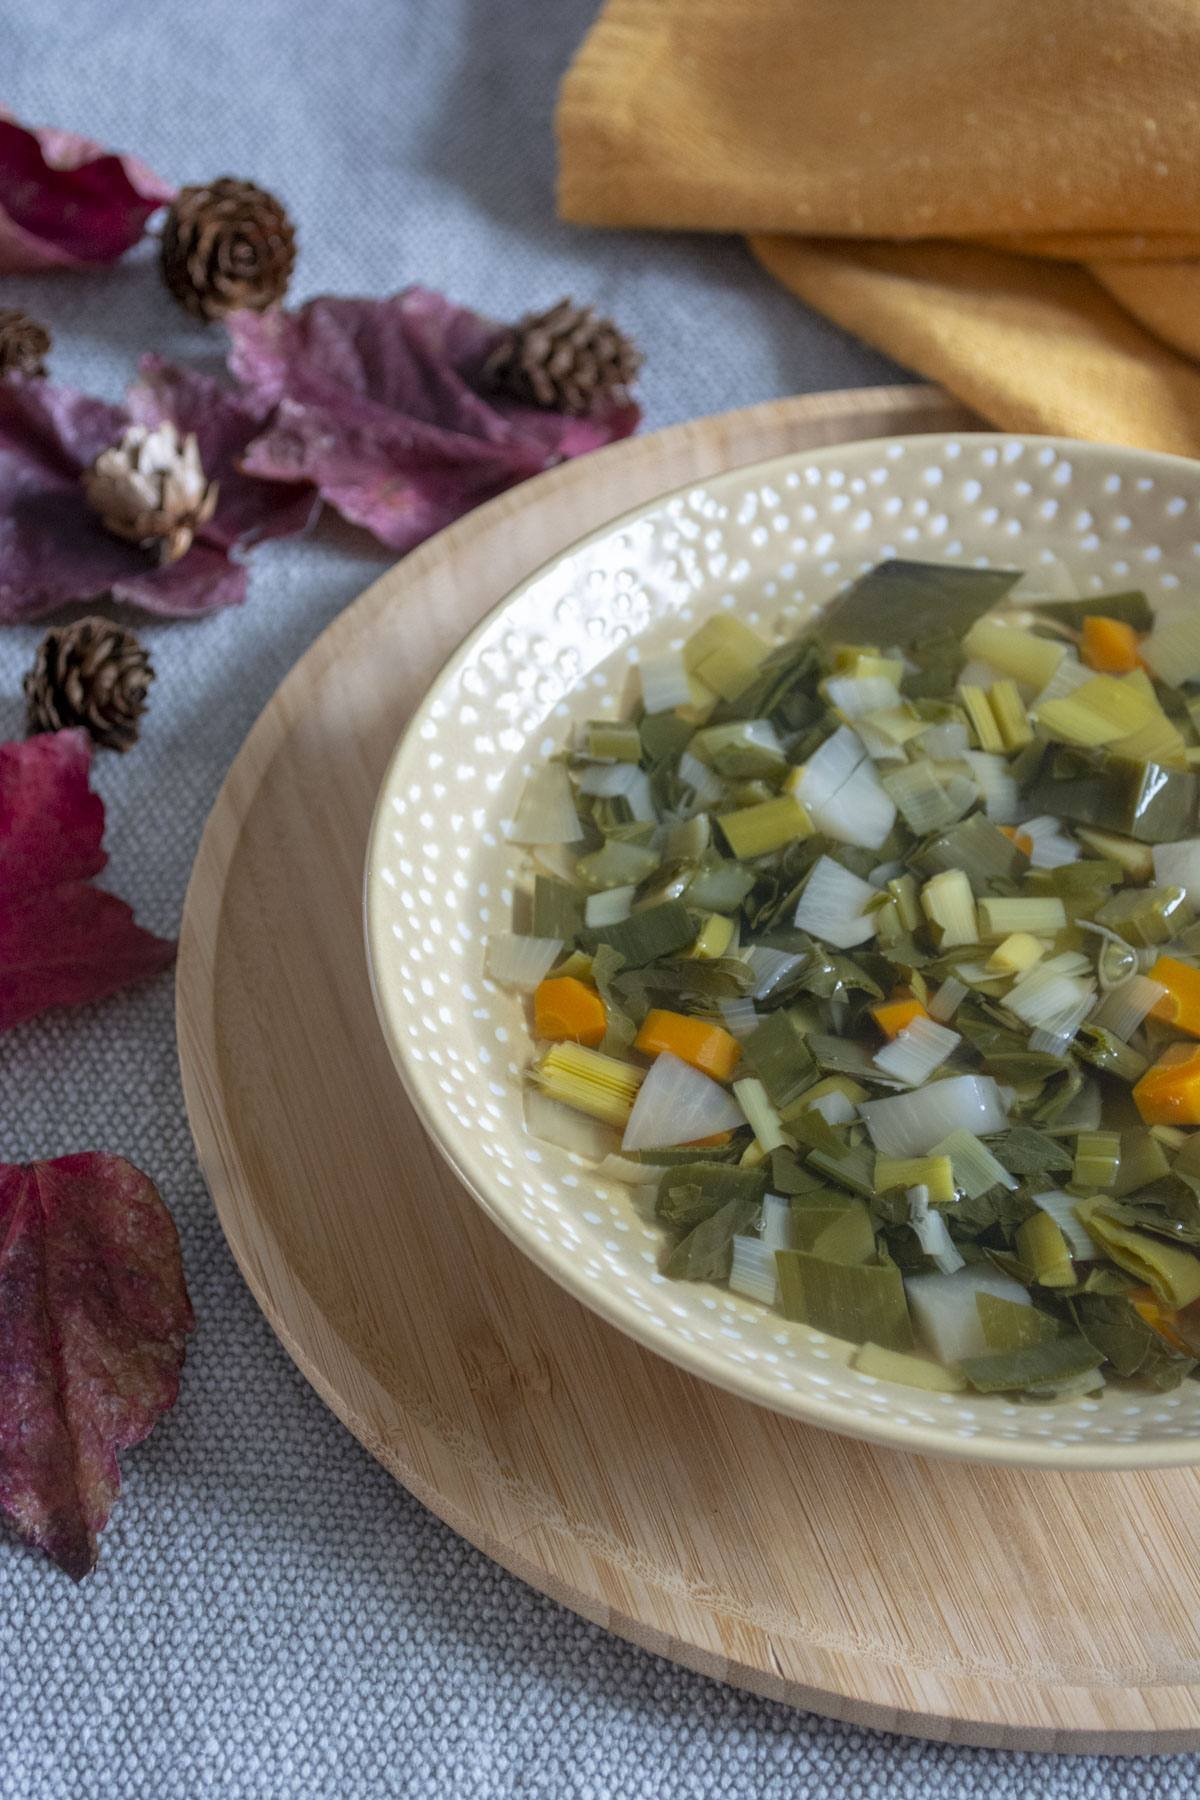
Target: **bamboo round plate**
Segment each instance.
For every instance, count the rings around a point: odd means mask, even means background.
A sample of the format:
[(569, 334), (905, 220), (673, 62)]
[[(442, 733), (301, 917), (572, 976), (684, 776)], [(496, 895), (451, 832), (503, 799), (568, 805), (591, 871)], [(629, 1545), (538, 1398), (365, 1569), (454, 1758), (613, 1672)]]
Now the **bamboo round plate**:
[(458, 1184), (416, 1122), (373, 1016), (360, 928), (362, 867), (376, 790), (405, 720), (455, 645), (506, 591), (581, 534), (663, 490), (775, 454), (853, 439), (970, 427), (962, 408), (935, 390), (907, 387), (785, 400), (630, 441), (539, 478), (481, 509), (397, 565), (339, 618), (285, 680), (240, 751), (207, 825), (187, 897), (177, 979), (184, 1093), (202, 1164), (237, 1263), (280, 1340), (323, 1399), (386, 1467), (440, 1517), (507, 1568), (584, 1616), (698, 1671), (827, 1715), (938, 1739), (1011, 1747), (1132, 1753), (1200, 1747), (1200, 1563), (1192, 1548), (1200, 1482), (1197, 1471), (1081, 1475), (922, 1460), (825, 1433), (738, 1400), (666, 1363), (603, 1323), (524, 1259)]

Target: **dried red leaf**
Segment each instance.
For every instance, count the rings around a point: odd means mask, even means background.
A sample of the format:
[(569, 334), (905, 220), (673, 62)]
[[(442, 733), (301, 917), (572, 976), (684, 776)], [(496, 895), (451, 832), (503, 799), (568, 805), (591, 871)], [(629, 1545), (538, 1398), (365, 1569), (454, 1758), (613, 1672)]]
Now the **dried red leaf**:
[(0, 623), (25, 622), (77, 601), (91, 601), (102, 591), (152, 614), (196, 617), (245, 599), (246, 570), (229, 559), (223, 534), (211, 538), (207, 528), (183, 559), (159, 568), (145, 552), (106, 533), (86, 503), (80, 478), (83, 469), (121, 434), (130, 417), (125, 410), (45, 380), (12, 376), (0, 383)]
[(413, 288), (383, 300), (320, 298), (294, 312), (236, 313), (229, 317), (232, 370), (261, 406), (277, 408), (270, 423), (243, 453), (242, 469), (272, 480), (313, 483), (331, 506), (396, 550), (406, 551), (480, 502), (552, 465), (630, 434), (641, 417), (636, 405), (614, 406), (588, 419), (568, 418), (489, 394), (482, 384), (483, 365), (500, 332), (494, 324), (428, 290)]
[(158, 355), (143, 356), (138, 380), (127, 396), (133, 418), (152, 427), (169, 420), (181, 431), (195, 434), (205, 472), (220, 483), (216, 513), (203, 530), (205, 539), (226, 549), (302, 532), (312, 523), (320, 503), (313, 487), (259, 479), (241, 472), (238, 464), (248, 444), (263, 430), (270, 409), (250, 395), (197, 372), (169, 364)]
[(131, 908), (114, 896), (90, 885), (88, 878), (103, 869), (104, 804), (88, 787), (92, 745), (83, 730), (71, 730), (0, 745), (0, 1030), (7, 1029), (55, 1006), (77, 1005), (103, 998), (170, 965), (176, 947), (137, 926)]
[(121, 1483), (116, 1453), (143, 1440), (176, 1399), (188, 1332), (194, 1327), (175, 1226), (152, 1180), (122, 1158), (91, 1152), (28, 1165), (0, 1165), (0, 1507), (26, 1543), (42, 1550), (77, 1581), (96, 1566), (98, 1534), (106, 1523)]
[(70, 132), (46, 128), (31, 130), (0, 114), (0, 274), (112, 263), (141, 238), (150, 215), (173, 197), (173, 191), (137, 159), (105, 152), (100, 145)]

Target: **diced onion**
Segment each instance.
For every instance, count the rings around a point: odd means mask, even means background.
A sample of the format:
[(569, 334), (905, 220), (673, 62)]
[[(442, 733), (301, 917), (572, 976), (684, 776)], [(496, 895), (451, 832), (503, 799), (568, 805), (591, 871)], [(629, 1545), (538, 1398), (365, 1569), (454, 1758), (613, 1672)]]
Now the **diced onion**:
[(940, 1361), (952, 1367), (973, 1356), (984, 1354), (989, 1348), (978, 1312), (977, 1295), (984, 1294), (1025, 1306), (1033, 1305), (1026, 1288), (988, 1264), (970, 1264), (949, 1275), (928, 1273), (905, 1277), (905, 1288), (911, 1314), (920, 1339)]
[(620, 1146), (625, 1151), (671, 1147), (694, 1142), (746, 1124), (743, 1112), (731, 1095), (719, 1084), (666, 1051), (658, 1055), (640, 1087)]
[(564, 941), (509, 933), (492, 934), (487, 940), (485, 958), (485, 974), (499, 985), (528, 992), (538, 986), (548, 973), (563, 949)]
[(689, 703), (692, 697), (691, 686), (681, 650), (662, 653), (654, 657), (643, 657), (637, 666), (642, 689), (644, 710), (648, 714), (661, 713)]
[(1006, 1130), (1008, 1121), (996, 1083), (991, 1077), (972, 1075), (949, 1077), (912, 1092), (860, 1104), (859, 1110), (878, 1153), (891, 1157), (912, 1157), (926, 1154), (951, 1131), (961, 1128), (981, 1137)]
[(838, 948), (848, 948), (865, 942), (876, 935), (876, 918), (865, 914), (864, 908), (877, 899), (877, 890), (828, 856), (821, 856), (813, 867), (797, 907), (794, 919), (795, 926)]
[(1189, 838), (1170, 843), (1154, 845), (1152, 852), (1155, 880), (1158, 885), (1184, 887), (1193, 906), (1200, 905), (1200, 838)]
[(514, 819), (508, 829), (507, 836), (512, 843), (532, 846), (575, 843), (583, 834), (568, 773), (563, 763), (550, 761), (540, 766), (528, 780)]
[(778, 1305), (779, 1293), (774, 1251), (758, 1238), (747, 1236), (735, 1236), (732, 1240), (732, 1261), (728, 1287), (733, 1291), (767, 1306)]

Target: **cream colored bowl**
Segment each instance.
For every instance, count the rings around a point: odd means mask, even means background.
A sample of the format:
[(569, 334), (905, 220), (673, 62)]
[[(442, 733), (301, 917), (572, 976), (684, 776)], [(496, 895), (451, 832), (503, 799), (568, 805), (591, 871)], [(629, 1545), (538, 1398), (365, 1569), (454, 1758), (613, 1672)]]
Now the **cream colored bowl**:
[(979, 1396), (938, 1396), (856, 1374), (846, 1366), (851, 1348), (719, 1288), (665, 1280), (656, 1268), (663, 1235), (625, 1186), (599, 1181), (581, 1159), (532, 1138), (523, 1126), (521, 1080), (532, 1051), (522, 1002), (482, 976), (484, 939), (508, 928), (523, 855), (504, 834), (529, 771), (563, 744), (576, 721), (620, 713), (630, 702), (635, 658), (676, 644), (710, 613), (730, 607), (763, 632), (790, 635), (849, 579), (888, 556), (1023, 568), (1043, 593), (1143, 587), (1155, 604), (1179, 603), (1200, 585), (1200, 465), (1185, 460), (1061, 440), (968, 434), (869, 442), (776, 459), (662, 497), (584, 539), (523, 584), (484, 620), (447, 664), (401, 739), (381, 788), (366, 873), (367, 940), (379, 1015), (400, 1073), (433, 1139), (490, 1217), (552, 1278), (623, 1331), (699, 1376), (784, 1414), (901, 1449), (1007, 1463), (1114, 1469), (1200, 1461), (1200, 1382), (1162, 1396), (1112, 1386), (1099, 1398), (1040, 1405)]

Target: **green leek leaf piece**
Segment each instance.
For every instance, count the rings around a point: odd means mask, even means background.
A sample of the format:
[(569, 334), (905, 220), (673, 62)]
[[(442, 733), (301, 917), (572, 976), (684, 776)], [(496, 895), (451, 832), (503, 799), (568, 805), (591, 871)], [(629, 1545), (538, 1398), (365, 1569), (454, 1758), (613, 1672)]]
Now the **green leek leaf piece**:
[(869, 1211), (862, 1199), (855, 1199), (830, 1206), (807, 1205), (792, 1208), (792, 1226), (797, 1248), (830, 1261), (858, 1264), (870, 1260), (875, 1254), (875, 1235)]
[(591, 720), (584, 725), (584, 740), (588, 756), (597, 760), (638, 763), (642, 753), (642, 744), (637, 725), (629, 721), (609, 720)]
[(732, 1201), (742, 1201), (759, 1204), (766, 1190), (766, 1176), (764, 1168), (750, 1168), (701, 1160), (668, 1169), (659, 1182), (655, 1208), (656, 1216), (674, 1228), (690, 1231)]
[(1092, 1290), (1073, 1297), (1069, 1304), (1077, 1328), (1122, 1379), (1137, 1378), (1160, 1390), (1176, 1385), (1195, 1365), (1173, 1351), (1139, 1315), (1126, 1294)]
[(972, 623), (996, 605), (1022, 577), (1018, 572), (895, 560), (884, 561), (858, 578), (819, 615), (813, 631), (819, 643), (919, 644), (936, 634), (950, 632), (959, 640)]
[(1038, 778), (1023, 800), (1029, 815), (1051, 814), (1072, 823), (1097, 826), (1148, 843), (1172, 842), (1194, 834), (1197, 816), (1197, 778), (1192, 772), (1170, 769), (1156, 763), (1135, 763), (1112, 757), (1100, 760), (1095, 773), (1085, 777), (1059, 780)]
[(1144, 592), (1134, 590), (1110, 595), (1098, 595), (1080, 600), (1059, 600), (1030, 602), (1037, 615), (1051, 618), (1076, 630), (1081, 630), (1086, 617), (1106, 617), (1120, 620), (1141, 633), (1151, 631), (1154, 621), (1154, 614)]
[(1128, 942), (1140, 947), (1150, 947), (1166, 943), (1194, 922), (1195, 913), (1182, 887), (1156, 886), (1139, 889), (1125, 889), (1112, 895), (1095, 913), (1095, 922), (1115, 931)]
[(851, 1360), (851, 1366), (860, 1374), (931, 1392), (946, 1393), (960, 1393), (966, 1389), (967, 1382), (954, 1371), (925, 1357), (886, 1349), (878, 1344), (867, 1342), (860, 1347)]
[(1016, 1124), (1005, 1135), (986, 1140), (998, 1160), (1015, 1176), (1046, 1176), (1071, 1170), (1073, 1161), (1072, 1154), (1061, 1142), (1028, 1125)]
[[(787, 767), (785, 755), (769, 741), (773, 734), (768, 722), (748, 720), (704, 728), (696, 732), (689, 745), (692, 754), (725, 778), (743, 779), (761, 776), (782, 776)], [(765, 744), (758, 734), (764, 734), (768, 740)]]
[(799, 1197), (810, 1194), (819, 1194), (825, 1191), (819, 1175), (802, 1164), (794, 1151), (788, 1148), (783, 1148), (771, 1153), (769, 1160), (771, 1172), (770, 1192), (789, 1197)]
[(1150, 1286), (1161, 1303), (1173, 1310), (1180, 1310), (1200, 1298), (1200, 1259), (1189, 1251), (1124, 1224), (1113, 1203), (1103, 1200), (1081, 1199), (1074, 1209), (1087, 1229), (1114, 1262)]
[[(665, 1169), (694, 1165), (698, 1159), (697, 1151), (694, 1147), (681, 1146), (656, 1148), (642, 1151), (622, 1151), (623, 1158)], [(704, 1163), (737, 1163), (745, 1147), (744, 1142), (723, 1146), (711, 1146), (704, 1149), (703, 1158)]]
[(839, 1144), (837, 1150), (815, 1149), (808, 1152), (806, 1159), (808, 1166), (829, 1177), (843, 1187), (868, 1199), (874, 1197), (874, 1178), (875, 1156), (873, 1150), (864, 1145), (854, 1146)]
[(1167, 1176), (1171, 1168), (1170, 1160), (1163, 1145), (1147, 1129), (1129, 1129), (1121, 1133), (1120, 1160), (1113, 1192), (1115, 1198), (1123, 1198)]
[(664, 1266), (664, 1272), (669, 1278), (715, 1282), (727, 1281), (732, 1267), (732, 1239), (747, 1231), (760, 1210), (759, 1202), (736, 1197), (695, 1226), (671, 1252)]
[(929, 875), (960, 868), (966, 874), (976, 895), (981, 896), (995, 893), (995, 883), (1017, 880), (1029, 869), (1029, 857), (982, 813), (974, 813), (919, 845), (910, 859), (911, 866)]
[(1104, 1357), (1085, 1337), (1072, 1335), (1050, 1339), (1006, 1352), (993, 1352), (967, 1359), (960, 1365), (961, 1371), (976, 1390), (985, 1393), (1032, 1389), (1062, 1381), (1100, 1367)]
[(1076, 1139), (1072, 1184), (1073, 1188), (1096, 1190), (1110, 1190), (1115, 1186), (1121, 1158), (1121, 1139), (1119, 1133), (1110, 1131), (1080, 1132)]
[(591, 965), (591, 977), (605, 1005), (606, 1017), (606, 1033), (600, 1047), (605, 1054), (620, 1056), (631, 1048), (638, 1026), (622, 1004), (614, 983), (624, 968), (624, 958), (609, 945), (598, 945), (594, 953)]
[(768, 1014), (743, 1042), (744, 1066), (762, 1082), (772, 1103), (778, 1108), (786, 1108), (816, 1082), (820, 1072), (799, 1020), (791, 1011), (781, 1010)]
[(1046, 1213), (1038, 1209), (1016, 1230), (1015, 1249), (1023, 1264), (1032, 1270), (1035, 1280), (1044, 1287), (1059, 1288), (1075, 1286), (1075, 1275), (1069, 1245), (1058, 1223)]
[(1086, 1022), (1081, 1028), (1073, 1047), (1076, 1054), (1100, 1070), (1128, 1083), (1135, 1083), (1148, 1067), (1148, 1059), (1129, 1045), (1101, 1026)]
[(673, 762), (689, 743), (696, 726), (672, 711), (644, 716), (637, 725), (643, 748), (643, 763), (653, 768), (665, 761)]
[(698, 928), (693, 916), (680, 900), (671, 900), (636, 913), (627, 920), (601, 927), (586, 930), (580, 935), (585, 947), (593, 950), (600, 944), (607, 944), (623, 956), (628, 967), (637, 968), (686, 948), (694, 942)]
[(1061, 1335), (1058, 1321), (1036, 1308), (981, 1291), (976, 1294), (976, 1305), (983, 1333), (989, 1352), (1010, 1352), (1053, 1339)]
[(906, 1351), (913, 1349), (913, 1335), (901, 1271), (893, 1266), (839, 1263), (803, 1251), (781, 1250), (775, 1254), (781, 1292), (781, 1307), (786, 1318), (838, 1338), (861, 1344), (869, 1339), (887, 1349)]
[(531, 923), (531, 934), (537, 937), (561, 939), (566, 947), (573, 944), (582, 930), (584, 895), (556, 877), (537, 873), (534, 882)]

